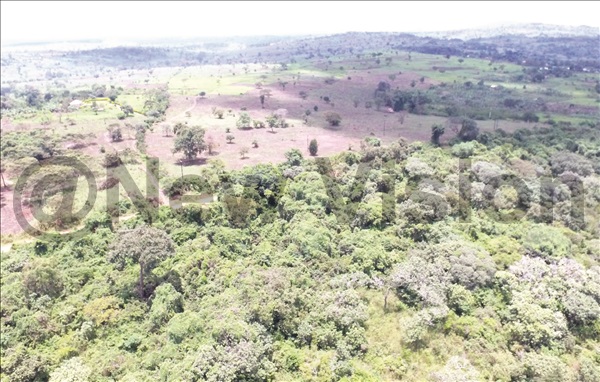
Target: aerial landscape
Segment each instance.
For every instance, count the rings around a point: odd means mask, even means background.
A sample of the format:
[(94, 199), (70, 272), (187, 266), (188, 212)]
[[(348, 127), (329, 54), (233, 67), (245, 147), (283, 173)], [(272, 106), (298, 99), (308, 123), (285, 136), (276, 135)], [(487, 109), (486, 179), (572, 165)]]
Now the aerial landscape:
[[(600, 382), (600, 26), (593, 16), (600, 7), (594, 2), (548, 2), (546, 13), (530, 12), (545, 3), (496, 1), (487, 7), (459, 2), (247, 2), (77, 2), (2, 2), (1, 99), (0, 382), (216, 381), (479, 381)], [(469, 16), (462, 20), (445, 13), (457, 11)]]

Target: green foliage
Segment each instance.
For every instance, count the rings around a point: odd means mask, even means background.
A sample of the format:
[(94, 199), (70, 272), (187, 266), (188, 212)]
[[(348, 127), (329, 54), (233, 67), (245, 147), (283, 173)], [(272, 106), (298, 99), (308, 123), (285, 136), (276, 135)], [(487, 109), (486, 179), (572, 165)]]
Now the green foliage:
[(571, 252), (571, 242), (559, 229), (552, 227), (539, 225), (531, 228), (523, 239), (522, 245), (527, 254), (535, 256), (539, 256), (545, 258), (553, 258), (555, 259), (564, 257)]
[[(169, 198), (189, 193), (210, 195), (211, 203), (189, 204), (177, 209), (162, 205), (153, 216), (153, 227), (144, 226), (140, 216), (113, 222), (108, 212), (94, 212), (85, 219), (87, 234), (73, 240), (37, 239), (30, 243), (15, 240), (9, 252), (3, 252), (0, 267), (2, 292), (0, 296), (2, 381), (88, 380), (163, 381), (243, 381), (286, 380), (361, 381), (401, 380), (598, 381), (598, 339), (600, 335), (600, 306), (597, 227), (600, 183), (594, 160), (598, 148), (595, 130), (587, 125), (553, 129), (534, 129), (511, 134), (494, 131), (486, 140), (455, 143), (451, 149), (401, 140), (388, 145), (372, 135), (364, 140), (360, 150), (344, 152), (329, 158), (304, 159), (299, 149), (286, 153), (286, 163), (247, 166), (239, 170), (227, 170), (218, 162), (199, 167), (197, 177), (173, 178), (160, 183)], [(561, 186), (552, 191), (557, 219), (549, 225), (537, 218), (537, 194), (533, 192), (527, 216), (510, 222), (498, 221), (483, 198), (486, 186), (503, 174), (519, 174), (536, 191), (536, 175), (551, 173), (580, 179), (585, 187), (585, 225), (572, 225), (564, 218), (568, 193)], [(458, 158), (472, 157), (470, 217), (459, 215)], [(510, 192), (500, 188), (495, 196), (508, 208)], [(132, 210), (130, 201), (114, 207), (123, 212)], [(176, 135), (189, 128), (184, 124), (176, 124)], [(25, 132), (21, 137), (8, 134), (12, 140), (31, 139)], [(60, 180), (73, 176), (72, 172), (63, 171)]]
[(437, 124), (433, 125), (432, 124), (431, 130), (432, 134), (431, 137), (431, 141), (433, 145), (439, 146), (440, 144), (440, 137), (444, 134), (445, 130), (444, 126)]
[(468, 158), (472, 156), (476, 151), (477, 146), (476, 142), (463, 142), (458, 144), (457, 144), (452, 147), (452, 154), (457, 157), (462, 158)]
[(192, 160), (206, 149), (206, 145), (204, 140), (205, 130), (199, 126), (191, 126), (189, 127), (185, 126), (178, 130), (175, 138), (173, 151), (174, 153), (183, 152), (186, 160)]
[(238, 129), (248, 129), (252, 127), (252, 120), (248, 113), (245, 113), (245, 112), (240, 114), (240, 116), (236, 122), (236, 125)]
[(140, 297), (144, 297), (144, 274), (148, 273), (160, 263), (172, 254), (174, 250), (174, 244), (164, 231), (155, 228), (142, 226), (126, 233), (121, 234), (115, 242), (111, 246), (108, 255), (108, 260), (116, 265), (118, 269), (122, 269), (127, 265), (133, 263), (139, 264), (140, 268), (139, 291)]
[(87, 382), (92, 374), (92, 369), (83, 363), (79, 357), (75, 357), (69, 359), (61, 364), (59, 367), (52, 372), (50, 374), (49, 382)]
[(287, 163), (291, 166), (297, 166), (301, 165), (303, 160), (303, 156), (301, 152), (297, 149), (292, 149), (285, 153), (286, 160), (287, 158)]
[(472, 119), (464, 118), (461, 123), (461, 127), (458, 133), (458, 138), (464, 142), (472, 141), (476, 139), (479, 134), (479, 129), (476, 122)]
[(102, 165), (107, 168), (112, 168), (120, 166), (122, 163), (121, 157), (120, 157), (119, 153), (115, 152), (108, 152), (110, 153), (105, 153), (103, 160)]
[(200, 324), (201, 319), (197, 312), (186, 311), (181, 313), (175, 314), (168, 322), (166, 329), (166, 333), (170, 341), (176, 344), (180, 344), (191, 336), (196, 335), (203, 329)]
[(40, 296), (58, 297), (63, 289), (62, 277), (53, 264), (43, 260), (39, 260), (29, 264), (24, 268), (23, 283), (25, 289), (28, 293)]
[(175, 289), (170, 282), (159, 286), (155, 289), (149, 316), (149, 322), (154, 330), (159, 328), (170, 320), (174, 315), (183, 311), (183, 296), (178, 292)]
[(329, 111), (325, 113), (325, 120), (332, 126), (339, 126), (341, 123), (342, 119), (340, 115), (338, 113)]
[(54, 156), (60, 152), (58, 145), (60, 141), (56, 138), (48, 135), (46, 131), (40, 130), (33, 130), (26, 132), (8, 132), (2, 134), (2, 139), (0, 143), (0, 150), (3, 159), (7, 159), (16, 160), (24, 158), (33, 158), (40, 160)]
[(312, 139), (309, 144), (309, 151), (312, 156), (316, 156), (318, 151), (318, 143), (316, 139)]

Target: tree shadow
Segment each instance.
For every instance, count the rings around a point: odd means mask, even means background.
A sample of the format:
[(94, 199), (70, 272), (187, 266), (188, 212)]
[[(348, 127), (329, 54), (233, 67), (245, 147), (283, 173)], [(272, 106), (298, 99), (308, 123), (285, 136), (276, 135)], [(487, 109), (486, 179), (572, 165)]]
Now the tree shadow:
[(323, 127), (325, 130), (336, 131), (340, 131), (342, 130), (342, 126), (339, 125), (335, 126), (328, 124)]
[(180, 159), (175, 162), (176, 165), (178, 165), (186, 167), (196, 165), (203, 165), (207, 163), (207, 159), (205, 158), (196, 158), (194, 159), (188, 160), (184, 159)]

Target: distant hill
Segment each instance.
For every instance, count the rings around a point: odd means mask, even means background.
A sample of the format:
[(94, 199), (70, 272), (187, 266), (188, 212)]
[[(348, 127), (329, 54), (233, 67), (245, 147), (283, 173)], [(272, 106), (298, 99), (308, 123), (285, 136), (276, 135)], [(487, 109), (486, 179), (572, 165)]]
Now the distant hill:
[(600, 35), (600, 28), (587, 26), (572, 26), (554, 25), (535, 23), (528, 23), (526, 24), (504, 24), (477, 29), (469, 29), (449, 31), (427, 32), (412, 33), (418, 36), (451, 39), (460, 39), (465, 40), (477, 38), (486, 38), (507, 35), (521, 35), (529, 37), (573, 37), (577, 36), (592, 37)]

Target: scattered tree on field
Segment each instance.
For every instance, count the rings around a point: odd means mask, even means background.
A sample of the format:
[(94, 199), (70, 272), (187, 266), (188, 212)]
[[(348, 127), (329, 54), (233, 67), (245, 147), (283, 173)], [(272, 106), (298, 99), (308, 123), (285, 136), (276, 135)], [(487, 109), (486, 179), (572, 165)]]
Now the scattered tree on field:
[(183, 152), (186, 160), (194, 159), (199, 154), (206, 149), (204, 138), (205, 130), (199, 126), (184, 126), (176, 132), (176, 136), (174, 142), (174, 146), (173, 153)]
[(309, 144), (309, 151), (311, 156), (316, 156), (318, 151), (318, 143), (316, 139), (312, 139)]
[(248, 113), (242, 112), (244, 113), (241, 113), (236, 123), (237, 128), (240, 129), (248, 128), (252, 127), (252, 120)]
[(339, 126), (341, 122), (342, 118), (341, 117), (338, 113), (334, 112), (327, 112), (325, 116), (326, 121), (332, 126)]
[(122, 141), (122, 132), (119, 124), (113, 124), (109, 125), (108, 130), (111, 141), (115, 142)]

